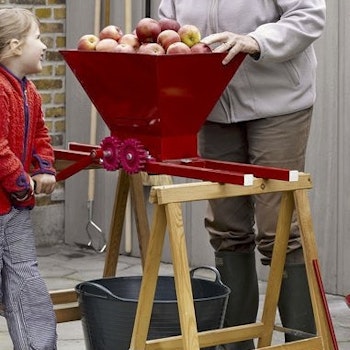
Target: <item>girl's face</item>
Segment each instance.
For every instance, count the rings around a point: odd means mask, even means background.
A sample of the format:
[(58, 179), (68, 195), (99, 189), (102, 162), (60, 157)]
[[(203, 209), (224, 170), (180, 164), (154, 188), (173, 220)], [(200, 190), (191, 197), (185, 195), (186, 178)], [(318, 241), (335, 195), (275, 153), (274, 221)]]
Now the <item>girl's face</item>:
[(45, 52), (47, 48), (45, 44), (41, 41), (40, 36), (40, 31), (38, 25), (35, 23), (33, 23), (32, 27), (21, 46), (21, 53), (19, 58), (20, 64), (16, 66), (22, 71), (17, 73), (21, 76), (38, 73), (42, 70), (42, 62), (44, 58)]

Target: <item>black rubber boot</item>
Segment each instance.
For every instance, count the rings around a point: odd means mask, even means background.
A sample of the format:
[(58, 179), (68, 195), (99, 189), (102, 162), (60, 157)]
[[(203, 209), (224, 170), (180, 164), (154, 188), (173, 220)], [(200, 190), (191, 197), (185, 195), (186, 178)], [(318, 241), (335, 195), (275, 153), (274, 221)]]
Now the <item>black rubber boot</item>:
[[(224, 323), (224, 327), (236, 326), (256, 322), (257, 313), (259, 304), (259, 297), (258, 282), (255, 261), (255, 253), (245, 253), (226, 251), (215, 252), (216, 266), (221, 275), (222, 282), (230, 288), (231, 292), (228, 303)], [(221, 345), (219, 349), (230, 350), (250, 350), (255, 348), (253, 340), (245, 341)]]
[[(302, 332), (288, 333), (285, 334), (285, 341), (288, 342), (295, 341), (308, 338), (315, 334), (316, 330), (313, 311), (310, 296), (305, 265), (303, 264), (289, 264), (285, 266), (278, 306), (281, 320), (283, 327)], [(300, 333), (304, 332), (311, 335), (304, 334)]]

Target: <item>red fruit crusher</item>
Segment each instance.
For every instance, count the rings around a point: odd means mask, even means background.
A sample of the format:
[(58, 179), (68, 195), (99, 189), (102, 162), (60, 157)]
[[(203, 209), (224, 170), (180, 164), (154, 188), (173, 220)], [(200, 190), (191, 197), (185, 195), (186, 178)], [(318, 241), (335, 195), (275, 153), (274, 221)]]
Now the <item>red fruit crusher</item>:
[[(279, 291), (292, 213), (294, 206), (299, 216), (305, 257), (317, 328), (317, 336), (303, 341), (306, 349), (336, 350), (337, 346), (319, 271), (317, 256), (305, 190), (312, 188), (309, 175), (292, 170), (210, 160), (199, 157), (197, 153), (197, 133), (223, 91), (245, 58), (245, 54), (239, 54), (230, 64), (223, 66), (222, 61), (225, 54), (214, 53), (185, 55), (158, 56), (139, 54), (92, 52), (67, 50), (61, 52), (65, 60), (93, 103), (112, 133), (97, 145), (85, 145), (71, 142), (68, 150), (56, 150), (56, 160), (70, 163), (57, 174), (57, 180), (64, 180), (81, 170), (91, 167), (102, 167), (108, 171), (121, 170), (119, 178), (142, 172), (150, 174), (162, 174), (202, 180), (199, 185), (193, 184), (181, 191), (181, 185), (155, 186), (150, 198), (155, 205), (155, 214), (144, 266), (144, 273), (130, 350), (163, 348), (161, 342), (166, 342), (168, 347), (189, 350), (252, 338), (258, 338), (258, 348), (270, 349)], [(181, 215), (176, 209), (177, 204), (188, 201), (239, 195), (253, 195), (269, 192), (282, 192), (287, 194), (281, 205), (281, 227), (276, 230), (276, 240), (270, 272), (262, 321), (247, 326), (245, 330), (234, 328), (218, 330), (204, 334), (197, 332), (189, 277), (183, 228), (171, 215)], [(171, 240), (175, 254), (173, 262), (179, 307), (183, 312), (179, 314), (183, 336), (149, 342), (147, 335), (157, 275), (162, 238), (159, 226), (168, 221), (170, 235), (177, 237)], [(104, 277), (115, 275), (118, 252), (113, 251), (120, 241), (120, 237), (115, 238), (113, 223), (108, 246)], [(295, 347), (290, 343), (288, 349), (302, 349), (300, 342), (295, 342)], [(57, 300), (68, 299), (56, 295)], [(278, 244), (277, 235), (283, 243)], [(163, 210), (164, 206), (170, 210)]]
[[(291, 181), (297, 181), (298, 171), (212, 161), (199, 158), (197, 152), (197, 133), (229, 81), (246, 56), (242, 53), (229, 65), (222, 65), (223, 54), (164, 55), (160, 56), (137, 54), (116, 54), (96, 52), (71, 51), (61, 51), (63, 56), (110, 130), (112, 135), (102, 140), (99, 147), (74, 144), (70, 144), (71, 151), (92, 152), (85, 159), (83, 158), (58, 174), (58, 180), (62, 180), (85, 168), (90, 163), (99, 163), (107, 170), (112, 171), (120, 168), (131, 174), (143, 171), (152, 174), (166, 174), (198, 179), (245, 185), (252, 185), (253, 176)], [(74, 160), (75, 154), (69, 152), (56, 150), (56, 158)]]

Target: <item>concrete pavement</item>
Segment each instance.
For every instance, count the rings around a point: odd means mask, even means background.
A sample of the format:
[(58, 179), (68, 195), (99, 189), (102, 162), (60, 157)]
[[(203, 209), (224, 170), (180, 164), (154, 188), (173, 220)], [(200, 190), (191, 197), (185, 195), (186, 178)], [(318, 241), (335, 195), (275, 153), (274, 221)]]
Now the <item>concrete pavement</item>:
[[(73, 288), (80, 282), (94, 279), (101, 278), (104, 264), (105, 253), (97, 253), (88, 249), (82, 249), (76, 246), (58, 245), (48, 248), (38, 248), (38, 254), (39, 266), (48, 286), (49, 290), (56, 290)], [(328, 303), (338, 343), (339, 350), (350, 350), (350, 310), (346, 305), (342, 296), (327, 295)], [(81, 350), (85, 349), (84, 339), (81, 322), (78, 321), (63, 323), (58, 324), (58, 350)], [(117, 277), (125, 276), (138, 275), (142, 272), (140, 263), (140, 259), (126, 256), (120, 256), (118, 264)], [(6, 324), (4, 318), (0, 317), (0, 350), (13, 350), (7, 331)], [(161, 264), (160, 274), (172, 274), (172, 264)], [(262, 305), (266, 283), (261, 281), (259, 284), (260, 290), (261, 305)], [(274, 337), (274, 343), (281, 342), (282, 337), (282, 333), (277, 333)]]

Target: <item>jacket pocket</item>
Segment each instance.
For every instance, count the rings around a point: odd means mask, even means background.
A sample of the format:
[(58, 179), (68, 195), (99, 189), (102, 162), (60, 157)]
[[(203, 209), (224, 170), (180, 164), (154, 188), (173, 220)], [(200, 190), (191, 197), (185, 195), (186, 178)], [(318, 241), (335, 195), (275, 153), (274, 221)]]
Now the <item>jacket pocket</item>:
[(292, 60), (289, 60), (284, 63), (285, 68), (287, 73), (287, 75), (293, 85), (296, 86), (300, 85), (300, 75), (295, 65), (294, 65)]

